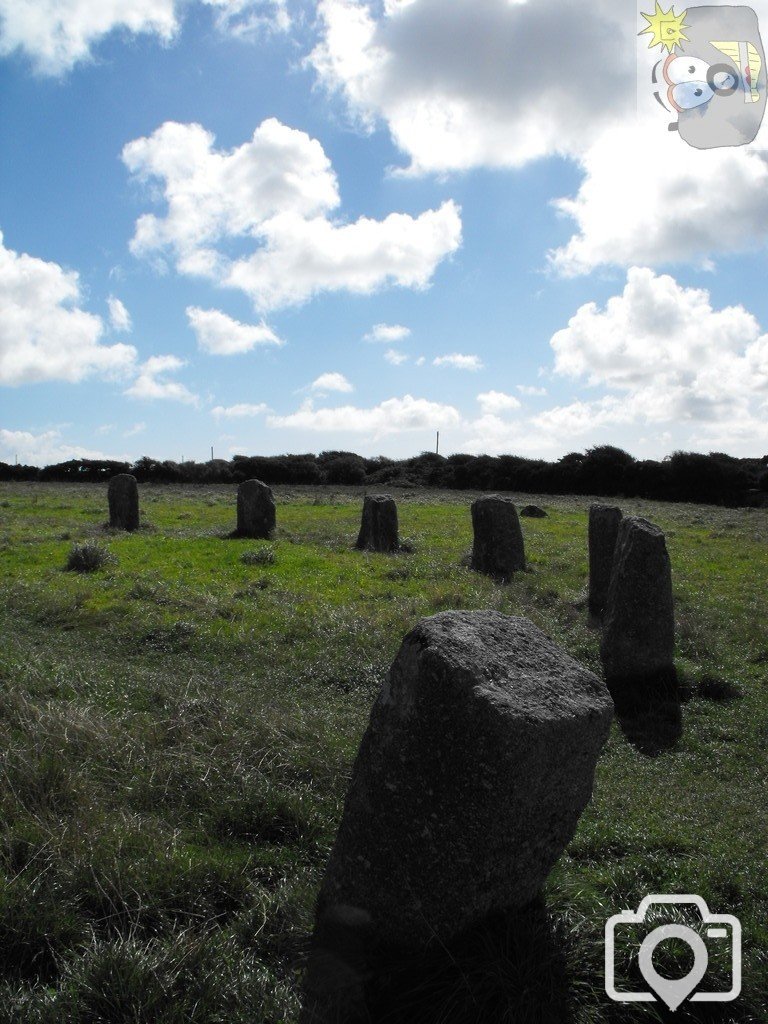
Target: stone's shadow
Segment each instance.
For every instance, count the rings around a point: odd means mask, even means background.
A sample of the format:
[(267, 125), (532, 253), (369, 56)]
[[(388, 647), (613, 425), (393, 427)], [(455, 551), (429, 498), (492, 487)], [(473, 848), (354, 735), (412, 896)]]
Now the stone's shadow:
[(655, 758), (675, 748), (683, 733), (681, 696), (675, 672), (650, 680), (608, 680), (607, 685), (614, 702), (616, 718), (627, 740), (641, 753), (650, 758)]
[(436, 942), (428, 948), (416, 952), (389, 948), (363, 949), (336, 933), (336, 950), (316, 949), (310, 956), (310, 969), (317, 984), (319, 967), (334, 994), (330, 1001), (305, 1006), (301, 1024), (461, 1024), (506, 1024), (510, 1021), (524, 1021), (528, 1024), (568, 1024), (572, 1021), (564, 951), (565, 937), (557, 935), (543, 900), (539, 899), (525, 908), (493, 916), (447, 944)]

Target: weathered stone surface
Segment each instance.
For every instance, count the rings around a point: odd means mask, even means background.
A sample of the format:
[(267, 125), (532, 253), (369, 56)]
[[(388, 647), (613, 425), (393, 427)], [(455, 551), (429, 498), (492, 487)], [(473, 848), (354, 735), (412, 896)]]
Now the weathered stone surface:
[(674, 679), (674, 618), (671, 567), (663, 531), (640, 517), (625, 517), (620, 524), (604, 617), (601, 645), (601, 656), (608, 685), (661, 682)]
[(471, 567), (477, 571), (502, 579), (509, 579), (514, 572), (525, 569), (524, 541), (515, 505), (511, 499), (496, 495), (489, 495), (477, 499), (471, 507), (474, 538), (471, 562)]
[(589, 559), (589, 586), (588, 607), (591, 614), (598, 618), (602, 616), (607, 598), (614, 558), (615, 547), (623, 512), (618, 507), (599, 504), (591, 504), (589, 511), (588, 539)]
[(136, 478), (129, 474), (118, 474), (110, 479), (108, 486), (109, 523), (111, 528), (129, 531), (134, 531), (138, 529), (140, 524), (138, 487)]
[(330, 932), (331, 960), (338, 959), (338, 929), (346, 920), (361, 940), (412, 948), (450, 939), (495, 911), (523, 906), (534, 898), (574, 832), (580, 814), (591, 797), (596, 760), (607, 735), (613, 711), (606, 687), (530, 622), (493, 611), (444, 612), (423, 620), (406, 636), (376, 702), (354, 766), (343, 815), (318, 902), (316, 935), (320, 949)]
[(256, 479), (251, 479), (241, 483), (238, 488), (237, 497), (237, 535), (257, 539), (266, 539), (272, 536), (276, 523), (276, 509), (272, 490), (268, 485)]
[(535, 505), (527, 505), (522, 508), (519, 513), (521, 517), (540, 518), (544, 518), (548, 517), (548, 513), (540, 507)]
[(357, 549), (388, 553), (399, 550), (398, 516), (396, 503), (390, 495), (365, 495), (360, 529), (356, 544)]

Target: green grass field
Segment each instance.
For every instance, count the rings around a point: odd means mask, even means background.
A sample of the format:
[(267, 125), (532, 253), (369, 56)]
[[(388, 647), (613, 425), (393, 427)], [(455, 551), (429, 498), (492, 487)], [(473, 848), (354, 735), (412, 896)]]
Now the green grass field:
[[(503, 587), (473, 573), (462, 562), (471, 545), (470, 493), (399, 492), (401, 537), (412, 542), (414, 552), (387, 557), (353, 551), (362, 498), (361, 490), (276, 488), (279, 528), (272, 544), (225, 538), (234, 525), (234, 487), (142, 487), (143, 530), (128, 536), (105, 531), (106, 487), (92, 485), (0, 484), (0, 1021), (151, 1024), (296, 1022), (313, 902), (339, 818), (350, 769), (375, 694), (404, 634), (423, 616), (450, 608), (490, 608), (527, 616), (587, 665), (599, 671), (597, 633), (586, 628), (586, 499), (538, 497), (550, 518), (522, 521), (531, 569)], [(562, 951), (571, 1019), (579, 1023), (667, 1020), (655, 1004), (614, 1005), (603, 992), (603, 928), (607, 918), (653, 892), (699, 893), (715, 912), (737, 914), (744, 929), (744, 989), (733, 1004), (687, 1004), (673, 1020), (768, 1021), (768, 630), (768, 512), (627, 501), (621, 507), (649, 517), (666, 531), (673, 568), (678, 638), (677, 662), (685, 690), (682, 736), (672, 748), (648, 757), (615, 725), (598, 767), (594, 797), (544, 893), (551, 926)], [(472, 1006), (489, 1005), (521, 976), (499, 944), (474, 955)], [(95, 573), (64, 571), (72, 544), (97, 539), (114, 558)], [(413, 1019), (470, 1019), (448, 982)]]

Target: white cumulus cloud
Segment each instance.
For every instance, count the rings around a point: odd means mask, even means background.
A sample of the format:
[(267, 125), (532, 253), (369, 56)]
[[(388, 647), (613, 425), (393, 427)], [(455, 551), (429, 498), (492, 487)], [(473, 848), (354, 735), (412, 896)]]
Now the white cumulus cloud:
[(268, 406), (264, 403), (253, 404), (245, 403), (239, 403), (228, 407), (220, 406), (214, 407), (211, 411), (213, 416), (218, 419), (223, 418), (240, 418), (255, 417), (268, 411)]
[(184, 385), (177, 381), (167, 379), (168, 374), (175, 373), (186, 365), (185, 361), (171, 355), (152, 356), (140, 365), (137, 376), (125, 393), (133, 398), (151, 400), (171, 400), (194, 405), (198, 404), (199, 398)]
[(562, 436), (585, 434), (601, 426), (634, 423), (671, 424), (680, 445), (708, 436), (739, 441), (749, 423), (752, 429), (752, 443), (763, 445), (767, 435), (765, 411), (768, 395), (768, 338), (755, 317), (740, 305), (715, 309), (706, 289), (686, 288), (669, 275), (658, 275), (648, 268), (630, 268), (624, 292), (609, 299), (602, 309), (592, 302), (581, 307), (565, 327), (551, 338), (556, 373), (608, 392), (592, 400), (581, 399), (543, 412), (532, 419), (535, 428)]
[(338, 372), (328, 372), (321, 375), (312, 382), (310, 386), (310, 390), (318, 392), (327, 392), (331, 391), (338, 392), (349, 393), (354, 390), (352, 385), (344, 375)]
[(296, 412), (286, 415), (268, 417), (267, 424), (273, 428), (292, 428), (323, 432), (365, 434), (377, 439), (389, 434), (396, 434), (401, 432), (455, 426), (461, 422), (460, 413), (455, 407), (407, 395), (402, 398), (387, 399), (376, 406), (368, 408), (349, 406), (316, 408), (311, 400), (306, 401)]
[(64, 269), (55, 262), (50, 262), (6, 248), (0, 232), (0, 384), (13, 385), (55, 380), (78, 382), (91, 375), (121, 375), (131, 370), (136, 358), (136, 349), (126, 344), (105, 345), (100, 342), (105, 328), (102, 318), (80, 308), (81, 296), (78, 273)]
[[(319, 142), (270, 118), (258, 127), (249, 142), (226, 152), (214, 148), (214, 136), (200, 125), (166, 122), (150, 136), (129, 142), (121, 152), (125, 165), (138, 181), (161, 189), (167, 205), (165, 215), (143, 214), (137, 221), (130, 249), (137, 257), (172, 258), (179, 273), (204, 277), (223, 287), (237, 288), (249, 296), (256, 307), (264, 311), (301, 303), (324, 291), (347, 291), (364, 295), (392, 285), (413, 288), (427, 287), (439, 263), (461, 246), (460, 209), (450, 200), (417, 216), (393, 213), (378, 221), (364, 216), (350, 223), (332, 217), (341, 204), (336, 176)], [(232, 256), (227, 251), (235, 241), (242, 250), (242, 239), (251, 239), (254, 249), (249, 255)]]
[(285, 344), (265, 322), (258, 324), (245, 324), (230, 317), (221, 311), (190, 306), (185, 309), (189, 322), (197, 338), (199, 349), (209, 353), (219, 355), (243, 354), (258, 346), (280, 346)]
[(371, 330), (365, 335), (363, 340), (370, 342), (378, 342), (390, 344), (401, 342), (407, 339), (411, 334), (411, 329), (402, 325), (392, 325), (380, 323), (373, 326)]
[(516, 167), (545, 155), (581, 153), (604, 127), (626, 111), (635, 95), (634, 12), (613, 0), (598, 0), (586, 5), (554, 0), (515, 2), (501, 0), (413, 0), (409, 3), (388, 2), (377, 10), (363, 0), (321, 0), (317, 7), (323, 34), (309, 61), (328, 90), (341, 92), (354, 115), (369, 127), (382, 119), (398, 147), (409, 157), (411, 173), (463, 170), (479, 166)]
[(0, 461), (11, 463), (18, 457), (19, 463), (40, 466), (76, 459), (103, 459), (111, 457), (101, 451), (67, 443), (62, 438), (62, 433), (58, 428), (36, 433), (31, 431), (0, 429)]
[(389, 349), (384, 352), (384, 357), (387, 362), (394, 366), (399, 366), (407, 362), (409, 358), (406, 354), (394, 349)]
[(493, 415), (508, 412), (520, 408), (521, 402), (515, 397), (505, 393), (492, 390), (484, 393), (478, 394), (477, 399), (483, 413)]
[(127, 309), (120, 299), (110, 295), (107, 300), (108, 307), (111, 326), (117, 331), (130, 332), (132, 328), (132, 323), (130, 315)]
[(459, 353), (453, 353), (433, 358), (433, 365), (437, 367), (448, 367), (465, 371), (475, 372), (483, 368), (483, 363), (479, 356)]
[[(177, 35), (182, 10), (194, 2), (184, 3), (180, 0), (0, 0), (0, 57), (18, 51), (25, 53), (40, 74), (58, 75), (91, 58), (94, 47), (107, 35), (118, 31), (132, 35), (154, 35), (165, 45)], [(284, 0), (202, 0), (203, 4), (215, 8), (218, 27), (232, 35), (248, 35), (262, 28), (286, 30), (290, 24)]]

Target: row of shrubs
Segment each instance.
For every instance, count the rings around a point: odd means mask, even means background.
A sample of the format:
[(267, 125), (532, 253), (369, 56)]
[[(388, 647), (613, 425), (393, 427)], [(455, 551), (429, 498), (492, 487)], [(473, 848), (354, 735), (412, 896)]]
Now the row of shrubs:
[(589, 494), (728, 505), (768, 505), (768, 457), (738, 459), (723, 453), (676, 452), (663, 460), (639, 460), (614, 446), (598, 446), (581, 453), (571, 453), (554, 462), (509, 455), (495, 456), (456, 454), (446, 457), (429, 452), (401, 461), (384, 457), (366, 458), (346, 451), (327, 451), (318, 455), (234, 456), (230, 461), (215, 459), (204, 463), (163, 461), (144, 456), (134, 464), (104, 460), (73, 460), (41, 468), (0, 464), (0, 480), (81, 481), (105, 481), (117, 473), (130, 472), (141, 482), (184, 483), (238, 483), (253, 476), (270, 484), (333, 485), (363, 485), (397, 487), (420, 487), (557, 494)]

